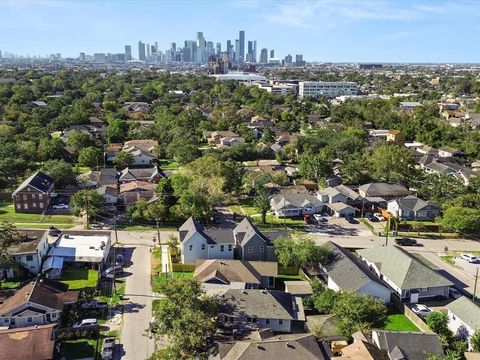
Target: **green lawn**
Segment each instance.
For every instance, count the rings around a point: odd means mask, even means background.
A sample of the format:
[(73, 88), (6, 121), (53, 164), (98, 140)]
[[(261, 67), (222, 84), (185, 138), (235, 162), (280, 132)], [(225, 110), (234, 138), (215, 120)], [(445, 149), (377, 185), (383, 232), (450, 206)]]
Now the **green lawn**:
[(98, 349), (97, 348), (97, 340), (91, 339), (79, 339), (75, 340), (63, 341), (61, 346), (63, 354), (66, 359), (74, 359), (95, 358), (96, 353)]
[(280, 275), (275, 278), (275, 290), (279, 290), (283, 291), (285, 290), (285, 286), (284, 282), (287, 281), (294, 281), (305, 280), (298, 275)]
[(69, 290), (76, 290), (86, 288), (94, 288), (97, 286), (98, 278), (98, 271), (89, 269), (75, 268), (67, 268), (62, 271), (62, 275), (60, 279), (61, 282), (69, 286)]
[(75, 219), (73, 216), (67, 215), (48, 215), (44, 216), (41, 214), (32, 214), (16, 213), (13, 204), (4, 202), (0, 204), (0, 221), (6, 221), (14, 223), (18, 227), (29, 228), (48, 228), (52, 225), (64, 229), (73, 227)]
[(152, 276), (151, 283), (152, 281), (152, 288), (153, 292), (159, 292), (159, 289), (162, 284), (169, 281), (172, 278), (193, 278), (193, 273), (191, 272), (175, 272), (171, 273), (168, 273), (166, 277), (165, 273), (156, 276)]
[(440, 256), (442, 260), (446, 262), (451, 265), (454, 265), (455, 264), (454, 260), (454, 256)]
[(20, 286), (21, 282), (22, 281), (8, 280), (1, 280), (0, 283), (0, 289), (2, 290), (11, 289), (15, 289)]
[(175, 170), (179, 169), (179, 165), (178, 162), (171, 160), (167, 160), (163, 159), (165, 160), (159, 160), (159, 165), (161, 169), (168, 170)]
[(394, 331), (401, 331), (420, 332), (420, 330), (403, 314), (398, 313), (388, 314), (384, 328), (385, 330)]

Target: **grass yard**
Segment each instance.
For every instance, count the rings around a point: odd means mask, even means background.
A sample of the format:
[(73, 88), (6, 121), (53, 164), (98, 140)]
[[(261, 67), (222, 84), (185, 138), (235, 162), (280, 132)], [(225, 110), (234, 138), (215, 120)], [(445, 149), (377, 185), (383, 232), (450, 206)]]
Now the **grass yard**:
[(75, 340), (63, 341), (61, 347), (64, 358), (69, 359), (74, 359), (95, 358), (98, 350), (97, 347), (98, 343), (97, 340), (91, 339), (79, 339)]
[(19, 287), (22, 282), (21, 281), (9, 280), (1, 280), (0, 283), (0, 290), (2, 290), (15, 289)]
[(275, 290), (279, 290), (283, 291), (285, 290), (285, 286), (284, 282), (287, 281), (296, 281), (305, 280), (298, 275), (280, 275), (275, 278)]
[(164, 159), (165, 160), (159, 160), (159, 165), (161, 169), (168, 170), (175, 170), (179, 169), (180, 166), (179, 166), (178, 162), (172, 160), (168, 160)]
[(404, 314), (398, 313), (392, 313), (387, 316), (386, 322), (384, 328), (385, 330), (394, 331), (401, 331), (420, 332), (416, 325), (409, 320)]
[(94, 288), (97, 286), (98, 278), (98, 271), (96, 270), (77, 268), (67, 268), (62, 271), (62, 275), (60, 279), (61, 282), (69, 286), (69, 290), (76, 290), (86, 288)]
[(441, 259), (447, 263), (451, 265), (454, 265), (455, 264), (454, 260), (454, 256), (440, 256)]
[(193, 278), (193, 272), (172, 272), (174, 273), (169, 273), (168, 272), (167, 277), (165, 273), (156, 276), (152, 276), (151, 283), (152, 281), (152, 288), (153, 292), (160, 293), (159, 289), (161, 285), (173, 278)]
[(0, 205), (0, 221), (6, 221), (14, 223), (17, 227), (30, 228), (48, 228), (52, 225), (55, 225), (56, 227), (65, 229), (73, 227), (75, 219), (73, 216), (67, 215), (48, 215), (44, 216), (41, 214), (31, 214), (15, 213), (14, 204), (2, 202)]
[(151, 274), (154, 276), (160, 275), (162, 271), (162, 256), (161, 247), (156, 247), (152, 249), (151, 272)]

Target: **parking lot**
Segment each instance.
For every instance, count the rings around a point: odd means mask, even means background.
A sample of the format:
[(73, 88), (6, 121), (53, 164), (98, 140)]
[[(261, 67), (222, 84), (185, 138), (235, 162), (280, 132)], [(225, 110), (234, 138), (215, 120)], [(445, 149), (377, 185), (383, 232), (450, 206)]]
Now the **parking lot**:
[(313, 224), (307, 225), (308, 231), (317, 235), (334, 236), (364, 236), (364, 237), (372, 235), (370, 229), (356, 219), (355, 220), (356, 223), (350, 223), (344, 218), (328, 217), (328, 221), (320, 223), (313, 219)]

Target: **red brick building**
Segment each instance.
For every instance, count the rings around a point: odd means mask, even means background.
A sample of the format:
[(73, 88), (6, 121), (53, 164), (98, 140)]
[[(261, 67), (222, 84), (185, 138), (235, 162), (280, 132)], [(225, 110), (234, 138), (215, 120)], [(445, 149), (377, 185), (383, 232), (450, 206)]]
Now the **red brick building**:
[(48, 209), (50, 202), (50, 194), (54, 188), (54, 182), (51, 177), (41, 172), (37, 172), (25, 180), (15, 191), (12, 195), (14, 204), (15, 212), (20, 213), (41, 213)]

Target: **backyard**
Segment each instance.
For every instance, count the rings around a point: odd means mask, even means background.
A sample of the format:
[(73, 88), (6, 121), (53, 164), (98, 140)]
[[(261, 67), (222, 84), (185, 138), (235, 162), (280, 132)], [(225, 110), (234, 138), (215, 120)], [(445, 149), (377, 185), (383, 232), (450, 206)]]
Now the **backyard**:
[(385, 330), (394, 331), (400, 331), (421, 332), (404, 314), (400, 313), (390, 313), (387, 317), (386, 322), (384, 328)]
[(19, 287), (21, 283), (21, 281), (11, 280), (1, 280), (0, 283), (0, 290), (4, 290), (15, 289)]
[(63, 355), (65, 359), (76, 359), (95, 358), (99, 355), (95, 354), (100, 350), (97, 347), (98, 341), (94, 339), (79, 339), (75, 340), (62, 341), (61, 350)]
[(285, 290), (285, 286), (284, 282), (287, 281), (295, 281), (304, 280), (298, 275), (280, 275), (275, 278), (275, 290), (279, 290), (283, 291)]
[(97, 286), (98, 278), (98, 271), (96, 270), (81, 268), (67, 268), (62, 270), (62, 275), (59, 280), (63, 283), (69, 286), (69, 290), (77, 290), (87, 288), (94, 288)]
[(1, 202), (0, 205), (0, 221), (6, 221), (14, 223), (18, 228), (37, 228), (46, 229), (53, 225), (58, 228), (65, 229), (73, 228), (74, 224), (75, 218), (69, 215), (52, 215), (32, 214), (16, 213), (12, 203)]
[(193, 272), (174, 272), (170, 273), (165, 273), (154, 276), (152, 276), (152, 288), (153, 292), (158, 293), (161, 286), (170, 279), (173, 278), (193, 278)]

